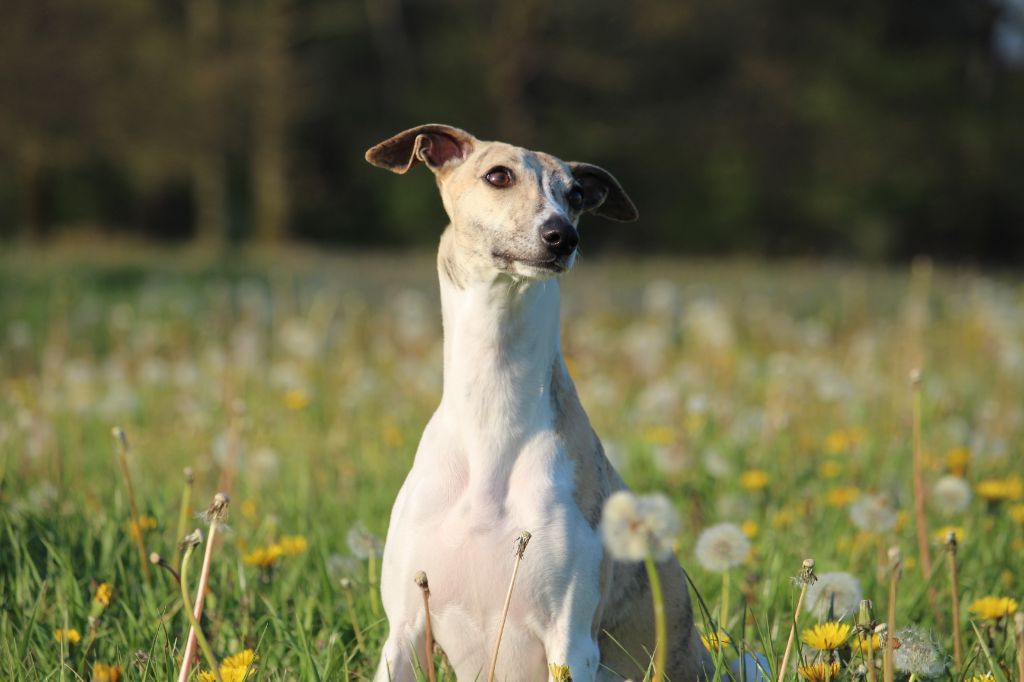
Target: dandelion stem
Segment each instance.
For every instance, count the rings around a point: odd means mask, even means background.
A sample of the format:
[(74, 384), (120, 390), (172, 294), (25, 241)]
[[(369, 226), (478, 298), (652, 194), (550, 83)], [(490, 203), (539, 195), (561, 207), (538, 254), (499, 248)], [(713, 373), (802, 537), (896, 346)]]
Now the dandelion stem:
[[(197, 601), (195, 613), (189, 594), (187, 570), (195, 545), (189, 545), (184, 552), (180, 572), (181, 582), (180, 580), (181, 593), (185, 611), (190, 623), (190, 629), (188, 643), (179, 676), (179, 682), (184, 682), (188, 677), (194, 644), (197, 640), (210, 668), (216, 682), (222, 682), (217, 662), (199, 625), (198, 618), (201, 613), (201, 602)], [(201, 579), (200, 596), (204, 593)], [(212, 525), (210, 541), (212, 540), (213, 528)], [(213, 544), (208, 542), (207, 549)]]
[(890, 560), (889, 597), (887, 615), (887, 632), (883, 660), (883, 676), (884, 682), (893, 682), (894, 677), (893, 658), (895, 635), (895, 617), (897, 590), (897, 584), (900, 576), (901, 566), (901, 554), (898, 548), (894, 547), (889, 550), (888, 556)]
[(369, 599), (372, 613), (375, 618), (380, 616), (380, 608), (378, 602), (377, 575), (376, 558), (375, 550), (371, 549), (368, 558), (368, 575)]
[(425, 639), (424, 643), (425, 653), (425, 660), (429, 682), (436, 682), (435, 672), (433, 658), (433, 639), (429, 605), (429, 598), (430, 594), (429, 585), (425, 572), (421, 571), (415, 575), (414, 582), (420, 587), (425, 611)]
[[(183, 472), (184, 478), (184, 484), (182, 494), (177, 528), (175, 538), (182, 538), (185, 534), (185, 529), (190, 515), (191, 495), (194, 477), (191, 467), (186, 467)], [(176, 550), (175, 561), (177, 564), (180, 560), (180, 550)]]
[(347, 578), (342, 578), (341, 585), (355, 636), (356, 637), (357, 647), (363, 655), (369, 655), (364, 639), (363, 633), (359, 622), (354, 600), (351, 581)]
[[(932, 571), (932, 563), (929, 547), (927, 525), (925, 514), (925, 496), (923, 478), (922, 417), (921, 369), (913, 369), (910, 374), (913, 398), (912, 403), (912, 427), (913, 439), (912, 472), (915, 526), (918, 550), (920, 557), (920, 565), (923, 578), (929, 582)], [(943, 620), (934, 586), (929, 583), (927, 587), (927, 595), (936, 624), (941, 626)]]
[(729, 606), (730, 572), (727, 570), (723, 572), (722, 589), (720, 617), (719, 627), (722, 631), (727, 627), (728, 623)]
[(950, 591), (952, 618), (952, 625), (954, 644), (954, 659), (957, 672), (962, 670), (962, 643), (960, 623), (960, 607), (958, 577), (957, 550), (956, 534), (952, 531), (947, 538), (946, 544), (948, 561), (950, 573)]
[(873, 639), (874, 637), (872, 632), (868, 632), (867, 637), (867, 654), (866, 659), (867, 678), (868, 682), (876, 682), (876, 673), (874, 656)]
[(516, 540), (516, 546), (515, 553), (516, 557), (502, 613), (497, 637), (487, 682), (493, 682), (495, 675), (501, 641), (513, 592), (516, 577), (528, 543), (532, 536), (528, 531), (523, 531)]
[(132, 534), (139, 553), (142, 569), (147, 585), (151, 585), (151, 573), (146, 549), (132, 482), (128, 466), (127, 457), (129, 446), (125, 433), (121, 427), (113, 427), (112, 432), (118, 447), (118, 458), (123, 477), (125, 480), (130, 509)]
[[(214, 498), (214, 502), (205, 514), (209, 521), (209, 529), (195, 605), (194, 613), (189, 608), (190, 620), (192, 624), (186, 645), (184, 662), (178, 682), (186, 682), (191, 659), (194, 655), (197, 640), (202, 634), (197, 624), (202, 614), (212, 559), (213, 547), (219, 525), (226, 514), (228, 498), (219, 492)], [(185, 576), (183, 570), (181, 576), (182, 589), (185, 590)]]
[(800, 613), (807, 589), (817, 579), (813, 571), (815, 563), (813, 559), (808, 558), (803, 561), (801, 573), (798, 579), (801, 584), (801, 589), (793, 615), (793, 619), (782, 661), (778, 671), (778, 682), (783, 681), (792, 651)]
[[(667, 631), (662, 588), (656, 565), (649, 553), (645, 559), (645, 564), (651, 589), (654, 610), (655, 624), (655, 661), (652, 682), (660, 682), (664, 673), (667, 655)], [(724, 580), (727, 588), (728, 571), (726, 571)], [(723, 623), (719, 628), (725, 628)]]
[(1017, 657), (1018, 680), (1024, 682), (1024, 612), (1019, 611), (1014, 614), (1015, 634), (1015, 641)]
[[(157, 552), (152, 552), (149, 557), (151, 563), (159, 566), (169, 572), (178, 585), (180, 586), (180, 576), (171, 564), (160, 556)], [(176, 553), (180, 554), (180, 550)]]

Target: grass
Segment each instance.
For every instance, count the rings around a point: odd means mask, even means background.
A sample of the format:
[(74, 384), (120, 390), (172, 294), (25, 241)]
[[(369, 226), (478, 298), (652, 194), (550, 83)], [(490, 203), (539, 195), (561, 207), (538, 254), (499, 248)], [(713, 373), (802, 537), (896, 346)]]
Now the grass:
[[(126, 454), (140, 516), (156, 522), (144, 535), (146, 548), (174, 562), (185, 466), (195, 471), (187, 531), (219, 489), (231, 494), (228, 532), (215, 550), (203, 626), (218, 660), (250, 647), (259, 658), (248, 680), (369, 679), (386, 628), (373, 583), (372, 539), (349, 530), (360, 525), (383, 538), (392, 500), (410, 464), (419, 435), (440, 395), (440, 317), (431, 257), (336, 257), (284, 254), (215, 264), (190, 254), (147, 253), (89, 257), (17, 251), (0, 260), (0, 679), (89, 680), (97, 662), (121, 667), (126, 680), (175, 680), (188, 628), (176, 583), (156, 566), (148, 585), (131, 530), (132, 513), (111, 427), (123, 426), (132, 448)], [(609, 452), (636, 491), (666, 491), (685, 520), (678, 555), (699, 592), (697, 621), (707, 632), (722, 602), (722, 577), (703, 570), (692, 552), (700, 530), (721, 520), (744, 524), (754, 549), (732, 582), (728, 660), (741, 650), (762, 652), (777, 667), (793, 618), (802, 560), (813, 556), (817, 572), (844, 571), (853, 574), (881, 620), (888, 609), (885, 549), (898, 545), (904, 557), (895, 622), (932, 632), (948, 657), (953, 651), (948, 565), (933, 532), (948, 524), (964, 528), (957, 553), (964, 666), (942, 675), (954, 681), (990, 672), (1014, 680), (1017, 666), (1011, 625), (971, 619), (970, 603), (984, 595), (1022, 597), (1024, 521), (1019, 489), (1002, 502), (975, 496), (962, 513), (936, 505), (932, 489), (940, 475), (962, 473), (972, 489), (985, 479), (1005, 479), (1024, 470), (1024, 282), (962, 271), (888, 270), (802, 264), (585, 261), (564, 282), (563, 345), (582, 399)], [(930, 584), (920, 571), (913, 513), (911, 369), (921, 367), (922, 471), (933, 566)], [(887, 495), (897, 514), (896, 528), (879, 533), (854, 527), (848, 504), (868, 491)], [(253, 551), (273, 548), (292, 535), (306, 544), (256, 565)], [(89, 624), (97, 586), (112, 584), (113, 596)], [(79, 644), (55, 641), (57, 628), (77, 628)], [(939, 597), (940, 623), (928, 602), (929, 585)], [(797, 646), (792, 659), (807, 663), (809, 653)], [(800, 629), (820, 619), (804, 612)]]

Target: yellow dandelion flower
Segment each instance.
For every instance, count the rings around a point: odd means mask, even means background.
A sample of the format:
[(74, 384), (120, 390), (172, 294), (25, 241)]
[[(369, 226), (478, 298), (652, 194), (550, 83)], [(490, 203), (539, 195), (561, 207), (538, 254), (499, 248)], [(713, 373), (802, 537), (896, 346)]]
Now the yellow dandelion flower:
[(827, 434), (825, 441), (825, 450), (831, 454), (837, 454), (845, 452), (849, 446), (849, 440), (845, 431), (841, 430), (837, 430)]
[(118, 666), (105, 664), (100, 662), (95, 662), (92, 667), (91, 682), (119, 682), (122, 674), (122, 669)]
[(66, 640), (70, 645), (77, 645), (81, 639), (81, 635), (79, 631), (73, 628), (63, 629), (58, 628), (53, 631), (54, 639), (58, 642), (62, 642)]
[(243, 555), (243, 561), (246, 565), (257, 566), (268, 568), (274, 565), (283, 554), (283, 551), (280, 545), (274, 544), (269, 546), (257, 548)]
[(222, 661), (220, 667), (222, 671), (226, 668), (233, 668), (247, 671), (257, 658), (252, 649), (245, 649), (240, 652), (228, 657)]
[(823, 662), (818, 662), (811, 664), (798, 666), (798, 671), (799, 675), (810, 682), (826, 682), (826, 680), (834, 680), (839, 675), (840, 669), (840, 663), (837, 661), (829, 663)]
[(708, 651), (718, 651), (722, 648), (728, 646), (731, 642), (730, 638), (724, 632), (718, 631), (719, 632), (705, 634), (701, 634), (701, 640)]
[(851, 486), (841, 486), (829, 489), (826, 493), (825, 497), (826, 505), (837, 508), (844, 508), (848, 506), (858, 499), (860, 492), (858, 488)]
[(1015, 599), (1007, 597), (986, 596), (976, 600), (970, 605), (969, 610), (983, 620), (995, 621), (1012, 614), (1018, 607), (1018, 603)]
[(643, 434), (644, 439), (650, 444), (659, 445), (668, 445), (675, 442), (675, 432), (671, 427), (663, 426), (653, 426), (646, 429)]
[(783, 508), (772, 514), (771, 521), (772, 526), (776, 528), (784, 528), (792, 524), (795, 518), (794, 511), (790, 508)]
[(825, 440), (825, 450), (830, 454), (839, 454), (847, 452), (861, 443), (864, 439), (865, 435), (865, 431), (859, 428), (838, 429), (828, 434)]
[(556, 682), (571, 682), (572, 678), (571, 675), (571, 671), (568, 665), (562, 664), (549, 663), (549, 669), (552, 679)]
[(839, 648), (849, 639), (851, 632), (851, 627), (848, 623), (832, 622), (826, 622), (814, 626), (802, 632), (800, 640), (814, 649), (823, 650), (834, 650)]
[(1024, 482), (1019, 475), (1013, 475), (1003, 479), (990, 479), (979, 482), (976, 487), (977, 494), (990, 503), (1020, 500), (1024, 495)]
[(741, 530), (748, 538), (753, 539), (758, 536), (760, 529), (759, 525), (756, 521), (748, 520), (741, 523)]
[(963, 527), (957, 526), (945, 526), (935, 531), (933, 536), (936, 542), (940, 544), (945, 544), (950, 533), (955, 534), (956, 542), (961, 545), (965, 540), (966, 536)]
[(819, 465), (818, 472), (821, 477), (827, 479), (833, 479), (839, 477), (842, 473), (842, 466), (840, 462), (833, 460), (828, 460)]
[(965, 682), (994, 682), (995, 678), (991, 672), (988, 673), (977, 675), (967, 678)]
[(105, 608), (109, 605), (112, 598), (113, 590), (112, 586), (108, 583), (104, 582), (99, 584), (94, 595), (94, 602), (100, 606)]
[(137, 537), (156, 528), (158, 524), (157, 519), (151, 516), (140, 516), (137, 521), (133, 520), (129, 520), (126, 525), (126, 528), (133, 537)]
[(946, 455), (946, 461), (948, 472), (954, 475), (962, 477), (965, 475), (970, 457), (970, 451), (966, 448), (961, 447), (950, 450)]
[[(253, 665), (258, 658), (252, 649), (246, 649), (225, 659), (219, 666), (219, 671), (222, 682), (245, 682), (250, 671), (254, 669)], [(199, 675), (200, 682), (214, 682), (216, 678), (211, 671), (201, 671)]]
[(257, 517), (257, 507), (255, 501), (249, 499), (245, 499), (240, 504), (240, 510), (243, 517), (249, 521), (254, 521)]
[(282, 555), (296, 555), (304, 553), (307, 549), (308, 543), (304, 536), (296, 535), (294, 536), (284, 536), (279, 540), (277, 544), (281, 549)]
[(882, 642), (879, 634), (873, 634), (869, 637), (864, 634), (856, 634), (851, 641), (851, 648), (855, 651), (866, 657), (869, 653), (869, 643), (871, 651), (877, 653), (882, 649)]
[(385, 445), (390, 448), (399, 448), (403, 446), (405, 440), (401, 430), (395, 423), (390, 420), (382, 426), (382, 439)]
[(1024, 503), (1020, 504), (1016, 504), (1009, 507), (1009, 516), (1015, 523), (1024, 524)]
[(740, 477), (740, 483), (742, 488), (752, 491), (764, 489), (768, 484), (769, 480), (768, 474), (762, 470), (755, 469), (743, 472)]
[(310, 397), (307, 391), (299, 388), (293, 388), (284, 392), (282, 399), (284, 405), (288, 410), (295, 411), (303, 410), (310, 402)]

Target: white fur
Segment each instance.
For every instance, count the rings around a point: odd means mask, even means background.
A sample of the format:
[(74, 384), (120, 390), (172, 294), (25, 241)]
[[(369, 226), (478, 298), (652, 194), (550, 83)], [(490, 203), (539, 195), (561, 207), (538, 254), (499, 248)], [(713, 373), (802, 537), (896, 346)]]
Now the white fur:
[(445, 338), (444, 392), (441, 404), (426, 428), (411, 471), (395, 502), (384, 555), (382, 591), (391, 629), (376, 680), (412, 680), (410, 650), (423, 661), (424, 618), (420, 594), (411, 577), (421, 569), (430, 577), (432, 627), (460, 679), (486, 679), (513, 562), (513, 541), (523, 529), (533, 535), (520, 571), (502, 641), (496, 678), (502, 680), (537, 680), (547, 678), (549, 662), (569, 664), (575, 680), (595, 679), (600, 655), (591, 630), (600, 597), (597, 587), (602, 556), (601, 539), (573, 502), (573, 463), (558, 441), (550, 394), (553, 364), (561, 361), (559, 342), (559, 286), (557, 280), (525, 281), (502, 275), (459, 289), (442, 279), (441, 291)]

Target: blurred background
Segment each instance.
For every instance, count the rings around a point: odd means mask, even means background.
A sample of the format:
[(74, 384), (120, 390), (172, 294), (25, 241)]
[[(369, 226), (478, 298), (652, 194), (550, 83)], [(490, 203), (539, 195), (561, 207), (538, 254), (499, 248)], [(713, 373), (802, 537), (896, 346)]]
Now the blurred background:
[(501, 139), (604, 166), (617, 175), (642, 210), (637, 225), (590, 224), (586, 248), (694, 255), (819, 256), (887, 262), (919, 255), (983, 264), (1009, 264), (1024, 257), (1024, 2), (1020, 0), (869, 0), (816, 3), (800, 1), (666, 0), (484, 3), (466, 0), (7, 0), (0, 25), (0, 237), (7, 244), (77, 238), (230, 245), (291, 241), (347, 247), (432, 248), (445, 219), (428, 172), (399, 179), (364, 164), (363, 150), (400, 130), (424, 122), (449, 122), (486, 139)]

